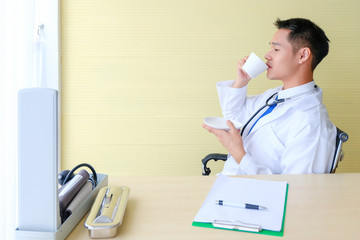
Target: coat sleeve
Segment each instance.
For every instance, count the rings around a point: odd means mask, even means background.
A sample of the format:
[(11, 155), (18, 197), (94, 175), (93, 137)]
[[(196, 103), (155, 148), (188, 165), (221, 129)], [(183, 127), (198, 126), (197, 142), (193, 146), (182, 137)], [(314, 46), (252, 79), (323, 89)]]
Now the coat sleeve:
[(231, 80), (225, 81), (218, 82), (216, 86), (218, 94), (220, 106), (222, 111), (223, 117), (227, 119), (233, 120), (240, 121), (243, 125), (254, 112), (265, 104), (267, 98), (273, 94), (273, 93), (278, 91), (278, 89), (270, 89), (260, 95), (253, 95), (247, 96), (247, 86), (240, 88), (231, 88), (235, 80)]
[(232, 88), (232, 83), (233, 85), (234, 80), (229, 80), (231, 81), (223, 81), (216, 84), (217, 88), (220, 106), (222, 111), (223, 116), (227, 119), (231, 119), (239, 121), (243, 121), (242, 116), (244, 115), (243, 112), (245, 109), (245, 103), (247, 91), (247, 86), (246, 86), (242, 88)]
[(234, 158), (230, 155), (228, 157), (227, 161), (226, 161), (223, 169), (222, 174), (227, 175), (250, 175), (269, 174), (273, 174), (273, 172), (268, 168), (255, 164), (253, 158), (248, 154), (246, 154), (243, 158), (240, 164), (237, 163)]
[(303, 124), (298, 127), (293, 127), (296, 129), (289, 132), (288, 142), (281, 158), (282, 174), (329, 173), (334, 155), (335, 151), (336, 132), (336, 128), (327, 117), (327, 113), (319, 111), (315, 111), (310, 115), (302, 119), (300, 115), (294, 116), (297, 118), (302, 120)]

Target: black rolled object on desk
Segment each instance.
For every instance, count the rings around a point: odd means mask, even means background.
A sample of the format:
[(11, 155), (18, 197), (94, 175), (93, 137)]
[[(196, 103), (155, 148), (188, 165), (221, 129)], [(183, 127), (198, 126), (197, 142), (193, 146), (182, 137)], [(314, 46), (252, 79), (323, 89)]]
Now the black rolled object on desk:
[(60, 217), (61, 215), (62, 222), (64, 222), (64, 212), (69, 204), (73, 200), (75, 196), (86, 183), (87, 182), (89, 178), (89, 174), (88, 172), (84, 170), (80, 170), (78, 174), (76, 175), (69, 181), (63, 186), (60, 188), (59, 193)]

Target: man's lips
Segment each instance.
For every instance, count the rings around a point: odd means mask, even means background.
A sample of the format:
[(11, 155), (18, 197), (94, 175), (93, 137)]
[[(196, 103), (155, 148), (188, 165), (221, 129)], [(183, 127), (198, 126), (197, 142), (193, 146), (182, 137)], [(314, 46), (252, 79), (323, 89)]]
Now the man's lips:
[(269, 67), (267, 68), (272, 68), (272, 66), (268, 63), (265, 64)]

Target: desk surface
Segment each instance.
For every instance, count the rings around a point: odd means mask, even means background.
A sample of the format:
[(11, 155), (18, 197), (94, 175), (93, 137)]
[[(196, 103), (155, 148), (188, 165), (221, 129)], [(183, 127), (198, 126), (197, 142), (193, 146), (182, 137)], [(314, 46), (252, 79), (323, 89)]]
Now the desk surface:
[[(195, 227), (191, 225), (194, 217), (200, 208), (215, 180), (215, 176), (153, 177), (119, 177), (109, 176), (109, 186), (130, 186), (130, 193), (126, 212), (122, 224), (118, 229), (116, 238), (125, 240), (154, 239), (197, 239), (204, 239), (208, 240), (215, 239), (277, 239), (278, 237), (241, 232)], [(347, 173), (345, 174), (302, 175), (245, 176), (250, 178), (285, 181), (289, 182), (288, 199), (284, 232), (284, 237), (278, 239), (348, 239), (360, 239), (357, 232), (360, 226), (360, 173)], [(84, 224), (87, 214), (71, 233), (67, 239), (90, 239)]]

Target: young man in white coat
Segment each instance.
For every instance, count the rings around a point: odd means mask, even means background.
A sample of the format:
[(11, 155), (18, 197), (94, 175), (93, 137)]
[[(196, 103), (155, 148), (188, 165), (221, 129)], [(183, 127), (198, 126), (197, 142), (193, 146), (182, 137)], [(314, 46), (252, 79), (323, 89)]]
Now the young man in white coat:
[[(215, 135), (229, 153), (228, 158), (224, 165), (223, 174), (231, 175), (252, 174), (288, 174), (329, 173), (335, 149), (336, 128), (329, 119), (327, 111), (322, 102), (322, 90), (316, 86), (313, 77), (313, 73), (316, 67), (328, 53), (329, 47), (329, 40), (322, 29), (308, 19), (295, 18), (282, 21), (278, 19), (274, 24), (278, 29), (275, 33), (270, 43), (270, 50), (265, 56), (268, 65), (267, 76), (270, 80), (282, 80), (283, 86), (274, 89), (270, 89), (257, 96), (247, 96), (247, 87), (251, 79), (242, 68), (248, 57), (241, 59), (237, 65), (237, 76), (236, 80), (219, 82), (217, 86), (222, 113), (225, 118), (240, 121), (244, 125), (241, 134), (235, 128), (231, 121), (226, 121), (231, 131), (219, 130), (203, 124), (204, 128)], [(260, 112), (254, 114), (267, 103), (274, 105), (264, 107)]]

